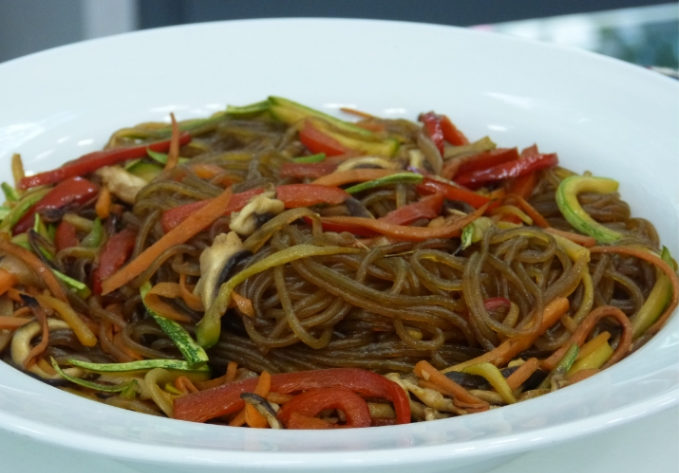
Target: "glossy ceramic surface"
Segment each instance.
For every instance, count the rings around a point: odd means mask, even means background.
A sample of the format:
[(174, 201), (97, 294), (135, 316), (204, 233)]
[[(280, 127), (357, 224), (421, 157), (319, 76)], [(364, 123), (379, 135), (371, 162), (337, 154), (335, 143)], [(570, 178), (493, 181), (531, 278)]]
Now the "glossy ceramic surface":
[[(472, 140), (488, 134), (500, 145), (524, 147), (537, 142), (543, 151), (558, 151), (562, 164), (578, 171), (586, 170), (621, 181), (621, 192), (636, 214), (642, 214), (657, 224), (662, 239), (675, 255), (679, 254), (679, 173), (676, 160), (679, 149), (679, 84), (640, 68), (591, 54), (474, 31), (431, 25), (370, 21), (304, 19), (211, 23), (147, 31), (76, 44), (0, 64), (0, 88), (4, 97), (0, 112), (0, 176), (9, 181), (9, 156), (20, 151), (29, 170), (43, 170), (102, 146), (112, 130), (141, 121), (166, 120), (171, 110), (180, 119), (209, 114), (229, 104), (248, 104), (271, 94), (282, 95), (331, 112), (345, 105), (380, 115), (413, 118), (430, 108), (449, 115)], [(641, 350), (599, 375), (545, 397), (471, 416), (411, 425), (349, 431), (307, 432), (246, 430), (188, 423), (138, 414), (80, 399), (29, 377), (4, 364), (0, 365), (0, 429), (62, 448), (107, 456), (149, 471), (367, 471), (481, 471), (525, 451), (606, 429), (676, 405), (679, 399), (679, 317), (674, 317), (662, 332)]]

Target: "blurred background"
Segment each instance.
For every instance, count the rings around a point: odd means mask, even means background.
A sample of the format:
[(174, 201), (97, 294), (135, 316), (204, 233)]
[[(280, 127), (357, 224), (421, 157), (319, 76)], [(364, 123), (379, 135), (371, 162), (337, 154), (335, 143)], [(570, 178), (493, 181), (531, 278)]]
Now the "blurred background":
[(498, 0), (47, 0), (0, 0), (0, 62), (52, 47), (82, 40), (135, 30), (187, 23), (232, 19), (275, 17), (336, 17), (402, 20), (481, 28), (518, 36), (577, 47), (601, 53), (644, 66), (657, 68), (668, 74), (676, 74), (679, 69), (679, 2), (640, 0), (569, 0), (565, 1), (521, 0), (504, 1)]

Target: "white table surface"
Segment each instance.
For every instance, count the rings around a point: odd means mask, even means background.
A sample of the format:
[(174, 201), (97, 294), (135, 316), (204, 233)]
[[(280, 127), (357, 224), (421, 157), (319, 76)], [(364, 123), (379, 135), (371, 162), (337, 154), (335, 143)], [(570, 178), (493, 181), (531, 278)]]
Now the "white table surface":
[[(669, 410), (581, 439), (560, 443), (523, 455), (488, 473), (609, 473), (679, 473), (679, 406)], [(0, 471), (16, 473), (68, 472), (73, 473), (143, 473), (142, 469), (124, 465), (115, 460), (62, 449), (0, 431)]]

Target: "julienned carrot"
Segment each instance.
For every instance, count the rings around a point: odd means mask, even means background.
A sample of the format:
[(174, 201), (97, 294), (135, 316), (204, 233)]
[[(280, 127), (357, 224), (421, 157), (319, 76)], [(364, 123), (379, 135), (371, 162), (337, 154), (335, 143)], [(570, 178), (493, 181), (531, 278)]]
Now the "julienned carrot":
[(585, 247), (590, 248), (596, 244), (596, 239), (593, 237), (587, 235), (583, 235), (578, 233), (561, 230), (553, 227), (548, 227), (544, 229), (546, 232), (561, 236), (578, 244)]
[(156, 284), (149, 290), (144, 299), (144, 304), (151, 309), (166, 318), (179, 322), (185, 323), (191, 320), (188, 314), (182, 312), (175, 308), (175, 306), (161, 299), (161, 297), (174, 298), (179, 297), (179, 289), (176, 283), (166, 283), (162, 282)]
[(483, 362), (489, 362), (499, 367), (505, 366), (509, 361), (528, 348), (533, 344), (535, 340), (560, 320), (561, 316), (566, 313), (569, 307), (569, 302), (567, 298), (559, 296), (554, 299), (547, 304), (544, 309), (540, 325), (537, 330), (529, 333), (515, 336), (507, 339), (494, 349), (474, 358), (450, 367), (443, 370), (444, 373), (450, 371), (458, 371), (468, 366)]
[[(268, 426), (268, 423), (265, 417), (251, 404), (246, 402), (244, 407), (245, 415), (245, 421), (250, 427), (259, 428), (263, 428)], [(254, 390), (254, 394), (264, 398), (268, 395), (271, 387), (271, 376), (267, 371), (263, 371), (258, 378), (257, 384)]]
[(250, 299), (242, 295), (233, 290), (231, 297), (233, 304), (240, 312), (250, 317), (254, 317), (255, 315), (254, 307), (251, 299)]
[(15, 244), (8, 240), (6, 234), (0, 235), (0, 253), (10, 254), (17, 257), (33, 270), (37, 276), (41, 279), (52, 294), (60, 300), (67, 301), (66, 293), (52, 271), (36, 255), (20, 246)]
[(550, 227), (550, 225), (544, 217), (529, 203), (522, 196), (518, 195), (510, 195), (506, 198), (509, 199), (516, 200), (517, 205), (521, 209), (533, 220), (534, 224), (542, 228)]
[(187, 278), (185, 273), (181, 273), (179, 280), (179, 290), (180, 296), (184, 301), (187, 305), (190, 308), (197, 311), (203, 311), (204, 309), (202, 301), (200, 297), (196, 295), (187, 287), (186, 282), (186, 278)]
[(425, 360), (421, 360), (415, 365), (414, 370), (415, 375), (440, 387), (445, 390), (448, 394), (453, 396), (455, 400), (459, 402), (461, 407), (468, 407), (478, 409), (487, 409), (489, 406), (487, 402), (478, 398), (470, 393), (464, 388), (449, 378)]
[(516, 390), (520, 386), (539, 368), (539, 361), (536, 357), (532, 357), (527, 360), (521, 365), (510, 375), (506, 379), (507, 383), (512, 390)]
[(170, 146), (168, 152), (168, 157), (165, 166), (165, 170), (169, 170), (175, 168), (179, 160), (179, 143), (180, 131), (177, 122), (173, 113), (170, 113), (171, 123), (171, 131)]
[(208, 203), (193, 213), (146, 249), (135, 258), (102, 283), (102, 295), (107, 294), (119, 288), (132, 280), (152, 264), (154, 260), (170, 247), (184, 243), (207, 227), (216, 219), (222, 215), (232, 196), (231, 188), (228, 188), (218, 196), (208, 201)]
[(79, 342), (83, 345), (91, 348), (97, 344), (97, 338), (85, 321), (73, 308), (70, 304), (51, 296), (39, 294), (35, 296), (36, 300), (44, 307), (51, 309), (58, 314), (68, 325), (76, 336)]
[(341, 216), (335, 217), (322, 217), (321, 222), (325, 228), (333, 230), (359, 231), (366, 230), (398, 240), (409, 241), (423, 241), (438, 238), (450, 238), (459, 235), (464, 227), (478, 218), (487, 210), (489, 204), (485, 204), (467, 216), (448, 220), (440, 226), (433, 226), (421, 227), (393, 224), (382, 220), (360, 217)]
[(623, 330), (615, 350), (610, 358), (602, 368), (609, 366), (617, 362), (627, 354), (631, 345), (632, 337), (631, 323), (626, 314), (619, 309), (613, 306), (600, 306), (590, 312), (590, 313), (581, 323), (566, 343), (541, 363), (542, 368), (546, 370), (552, 370), (559, 362), (563, 357), (567, 350), (574, 344), (582, 346), (588, 336), (602, 318), (610, 317), (616, 320), (621, 326)]
[(399, 172), (392, 169), (358, 168), (342, 171), (336, 171), (318, 178), (311, 183), (313, 184), (338, 187), (349, 183), (364, 182), (380, 178)]
[(15, 285), (17, 281), (17, 277), (12, 273), (0, 267), (0, 296), (6, 292)]
[(612, 246), (597, 246), (590, 248), (590, 253), (615, 253), (633, 256), (646, 261), (658, 267), (670, 280), (672, 287), (672, 297), (670, 302), (658, 319), (644, 333), (650, 335), (660, 330), (679, 303), (679, 278), (673, 268), (660, 257), (644, 249), (626, 246), (620, 246), (614, 245)]
[(27, 318), (11, 316), (0, 316), (0, 329), (3, 330), (7, 329), (8, 330), (12, 330), (22, 326), (29, 322), (33, 321), (31, 318)]
[(30, 350), (23, 363), (23, 368), (28, 369), (36, 363), (37, 359), (47, 348), (49, 344), (49, 333), (50, 333), (46, 311), (39, 305), (36, 303), (30, 304), (31, 308), (41, 328), (41, 337), (39, 342)]
[(108, 187), (102, 186), (100, 189), (98, 197), (95, 204), (95, 211), (97, 215), (100, 219), (106, 219), (110, 214), (112, 200), (111, 197), (111, 193)]

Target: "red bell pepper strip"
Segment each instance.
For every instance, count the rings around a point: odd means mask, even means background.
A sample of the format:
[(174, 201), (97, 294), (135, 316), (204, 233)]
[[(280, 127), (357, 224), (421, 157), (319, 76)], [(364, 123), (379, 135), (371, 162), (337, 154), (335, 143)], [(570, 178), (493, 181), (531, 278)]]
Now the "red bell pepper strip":
[(351, 196), (343, 188), (311, 184), (290, 184), (286, 185), (281, 185), (276, 188), (276, 198), (282, 201), (286, 208), (308, 207), (318, 204), (328, 204), (333, 205), (342, 203)]
[(454, 146), (459, 146), (469, 144), (469, 140), (467, 138), (452, 122), (446, 115), (441, 115), (441, 127), (445, 140)]
[(97, 267), (93, 272), (93, 293), (98, 294), (102, 293), (101, 283), (121, 268), (130, 256), (135, 246), (136, 232), (128, 228), (126, 228), (121, 231), (111, 236), (104, 244), (99, 255), (99, 263)]
[(56, 228), (55, 235), (55, 240), (54, 240), (57, 251), (78, 245), (79, 241), (77, 237), (77, 230), (75, 226), (68, 221), (62, 220)]
[[(342, 387), (350, 390), (366, 398), (386, 399), (392, 403), (396, 414), (396, 423), (410, 423), (410, 408), (408, 396), (402, 388), (390, 380), (374, 372), (356, 368), (331, 368), (325, 369), (276, 374), (272, 375), (270, 391), (285, 394), (291, 394), (319, 388), (333, 388)], [(178, 419), (202, 422), (222, 416), (232, 414), (243, 408), (244, 402), (239, 396), (245, 392), (253, 392), (257, 383), (257, 378), (251, 378), (240, 381), (225, 384), (179, 397), (174, 400), (173, 416)]]
[[(190, 215), (206, 205), (210, 199), (197, 201), (171, 208), (163, 212), (161, 219), (161, 223), (163, 230), (167, 232), (176, 226), (184, 220)], [(223, 214), (228, 215), (234, 212), (239, 211), (255, 196), (262, 193), (265, 189), (261, 187), (257, 187), (240, 193), (233, 194)]]
[(425, 132), (432, 140), (441, 154), (444, 155), (444, 145), (446, 141), (452, 145), (457, 146), (468, 144), (469, 142), (465, 135), (457, 129), (450, 119), (446, 115), (442, 115), (431, 112), (421, 114), (418, 118), (424, 125)]
[(517, 148), (499, 148), (486, 151), (471, 156), (462, 163), (457, 170), (457, 174), (464, 174), (488, 168), (509, 161), (518, 160), (520, 156)]
[(52, 189), (25, 214), (13, 228), (15, 234), (22, 233), (29, 229), (33, 224), (35, 214), (52, 210), (61, 209), (73, 204), (78, 205), (86, 203), (96, 195), (99, 189), (97, 185), (84, 178), (78, 177), (72, 177), (60, 182)]
[(432, 219), (439, 216), (444, 199), (444, 195), (439, 192), (434, 193), (434, 194), (422, 197), (419, 201), (403, 206), (388, 213), (379, 219), (379, 220), (398, 225), (408, 225), (417, 220), (422, 219)]
[(556, 153), (547, 153), (549, 154), (535, 153), (512, 161), (508, 161), (488, 168), (457, 175), (454, 179), (458, 184), (472, 188), (476, 188), (488, 183), (497, 182), (508, 179), (514, 178), (546, 168), (554, 166), (558, 164), (558, 158)]
[[(168, 152), (172, 140), (163, 140), (134, 146), (108, 149), (89, 153), (73, 161), (66, 163), (60, 167), (52, 170), (25, 177), (20, 180), (18, 187), (22, 189), (27, 189), (35, 186), (52, 184), (74, 176), (84, 176), (102, 167), (113, 165), (132, 159), (141, 158), (147, 154), (147, 149), (159, 152)], [(190, 134), (183, 132), (179, 138), (180, 147), (192, 140)]]
[(426, 134), (433, 141), (442, 156), (444, 152), (444, 140), (445, 142), (441, 121), (441, 116), (436, 114), (433, 112), (419, 114), (418, 120), (423, 123)]
[(299, 140), (313, 153), (324, 153), (328, 156), (335, 156), (345, 154), (351, 151), (334, 138), (324, 133), (315, 126), (311, 120), (305, 120), (302, 128), (299, 133)]
[[(311, 389), (295, 396), (289, 401), (284, 404), (278, 413), (277, 418), (288, 428), (313, 428), (352, 427), (367, 427), (371, 425), (370, 411), (366, 401), (353, 391), (343, 387), (327, 387)], [(340, 410), (345, 414), (346, 422), (341, 425), (331, 424), (315, 417), (325, 409), (335, 409)]]
[(441, 193), (447, 199), (453, 201), (460, 201), (465, 202), (477, 209), (490, 201), (490, 198), (471, 190), (467, 189), (439, 180), (429, 177), (425, 177), (422, 183), (417, 186), (418, 192), (427, 194), (434, 193)]

